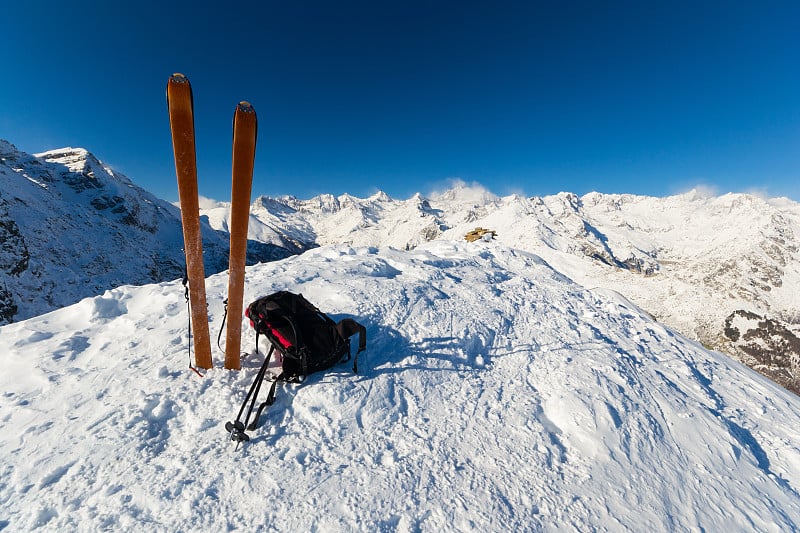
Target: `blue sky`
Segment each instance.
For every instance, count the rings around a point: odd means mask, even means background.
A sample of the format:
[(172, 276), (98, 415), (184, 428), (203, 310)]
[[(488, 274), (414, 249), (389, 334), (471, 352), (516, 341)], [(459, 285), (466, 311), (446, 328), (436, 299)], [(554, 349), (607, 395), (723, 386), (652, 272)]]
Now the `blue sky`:
[(552, 1), (546, 2), (344, 1), (185, 2), (49, 2), (32, 0), (3, 4), (0, 135), (29, 153), (65, 146), (83, 146), (154, 194), (173, 202), (177, 196), (165, 96), (167, 78), (181, 71), (193, 82), (200, 191), (205, 196), (227, 201), (230, 193), (231, 121), (236, 102), (250, 100), (260, 117), (253, 194), (311, 196), (321, 193), (369, 195), (380, 189), (399, 199), (441, 188), (454, 179), (480, 183), (496, 193), (552, 194), (561, 191), (669, 195), (702, 185), (720, 192), (756, 192), (800, 198), (800, 2), (641, 2)]

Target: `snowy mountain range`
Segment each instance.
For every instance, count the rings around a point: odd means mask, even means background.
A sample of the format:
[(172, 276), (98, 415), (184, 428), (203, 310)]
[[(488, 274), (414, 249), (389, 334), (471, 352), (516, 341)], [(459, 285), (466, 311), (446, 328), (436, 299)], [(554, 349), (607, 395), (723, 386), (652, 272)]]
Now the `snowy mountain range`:
[[(363, 200), (349, 195), (323, 195), (310, 199), (258, 197), (251, 207), (250, 238), (283, 246), (311, 247), (342, 243), (358, 246), (387, 246), (407, 250), (436, 239), (459, 240), (478, 226), (496, 231), (495, 242), (539, 255), (560, 272), (587, 287), (606, 287), (620, 292), (663, 323), (712, 348), (729, 353), (795, 392), (800, 392), (800, 296), (800, 204), (787, 199), (766, 199), (747, 194), (703, 195), (699, 191), (663, 198), (592, 193), (581, 197), (568, 193), (545, 197), (497, 196), (480, 186), (457, 183), (451, 189), (424, 197), (420, 193), (407, 200), (395, 200), (381, 192)], [(228, 204), (216, 204), (203, 211), (214, 228), (225, 230)]]
[[(180, 214), (177, 208), (138, 187), (128, 178), (105, 165), (85, 149), (66, 148), (33, 155), (22, 152), (6, 141), (0, 139), (0, 324), (16, 321), (47, 312), (124, 284), (138, 285), (182, 277), (184, 266)], [(228, 235), (204, 224), (204, 255), (208, 273), (220, 272), (228, 267)], [(249, 247), (249, 263), (285, 257), (292, 252), (271, 245), (253, 242)]]
[[(248, 266), (245, 302), (281, 289), (301, 293), (335, 319), (354, 317), (367, 326), (368, 345), (355, 376), (347, 364), (283, 387), (244, 447), (235, 451), (223, 424), (234, 417), (265, 355), (255, 350), (244, 358), (240, 373), (222, 369), (223, 353), (214, 346), (215, 366), (201, 377), (187, 370), (187, 315), (181, 282), (180, 223), (176, 207), (151, 196), (83, 150), (67, 149), (29, 156), (0, 142), (0, 298), (6, 324), (0, 326), (0, 430), (0, 531), (211, 531), (232, 530), (321, 531), (796, 531), (800, 525), (800, 398), (727, 356), (694, 341), (738, 351), (775, 378), (797, 376), (799, 204), (747, 195), (704, 196), (697, 192), (665, 198), (567, 193), (545, 197), (497, 196), (481, 187), (458, 184), (444, 192), (397, 201), (380, 192), (367, 199), (325, 195), (310, 200), (258, 197), (251, 210), (251, 246), (286, 258)], [(225, 203), (204, 203), (207, 271), (224, 269), (227, 251)], [(223, 271), (206, 279), (211, 331), (221, 330), (228, 278)], [(493, 231), (473, 243), (463, 237), (479, 226)], [(241, 319), (245, 346), (255, 340), (248, 323)]]
[[(795, 392), (800, 392), (800, 301), (795, 290), (800, 284), (800, 205), (787, 199), (766, 199), (747, 194), (704, 195), (697, 191), (665, 198), (592, 193), (581, 197), (568, 193), (545, 197), (497, 196), (480, 186), (456, 183), (447, 191), (397, 201), (381, 191), (366, 199), (345, 195), (323, 195), (310, 199), (259, 197), (252, 203), (247, 264), (273, 260), (329, 244), (387, 247), (408, 250), (435, 239), (460, 240), (477, 226), (494, 230), (498, 243), (537, 254), (567, 276), (588, 287), (606, 287), (622, 293), (661, 322), (712, 348), (729, 353)], [(123, 284), (137, 285), (180, 278), (184, 270), (178, 208), (151, 195), (85, 150), (69, 148), (31, 155), (0, 139), (0, 320), (2, 324), (38, 315)], [(206, 267), (209, 274), (227, 269), (227, 234), (228, 204), (206, 200), (202, 205)]]
[[(695, 191), (677, 196), (658, 198), (593, 193), (580, 198), (570, 192), (547, 197), (497, 196), (480, 186), (457, 183), (448, 191), (396, 201), (381, 191), (365, 200), (348, 195), (323, 195), (310, 199), (258, 197), (252, 205), (247, 264), (281, 258), (319, 246), (341, 243), (362, 246), (388, 246), (406, 250), (435, 239), (462, 239), (467, 232), (481, 226), (495, 230), (497, 242), (537, 254), (578, 283), (616, 289), (664, 323), (710, 347), (731, 354), (795, 392), (800, 391), (800, 301), (793, 290), (800, 282), (800, 207), (796, 202), (739, 194), (708, 196)], [(123, 284), (136, 285), (179, 278), (184, 270), (178, 209), (158, 199), (105, 165), (86, 150), (69, 148), (32, 155), (21, 152), (7, 141), (0, 141), (0, 270), (0, 324), (34, 316)], [(227, 268), (227, 204), (208, 201), (203, 204), (205, 257), (209, 274)]]

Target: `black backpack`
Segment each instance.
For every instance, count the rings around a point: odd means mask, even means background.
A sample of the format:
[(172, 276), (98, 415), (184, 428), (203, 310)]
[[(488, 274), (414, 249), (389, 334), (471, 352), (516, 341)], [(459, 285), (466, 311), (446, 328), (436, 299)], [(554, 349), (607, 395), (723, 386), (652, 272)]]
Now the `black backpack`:
[[(226, 423), (226, 429), (231, 435), (231, 439), (240, 442), (250, 440), (243, 430), (254, 430), (263, 408), (274, 403), (277, 381), (300, 382), (309, 374), (328, 369), (344, 359), (350, 360), (350, 336), (359, 333), (359, 346), (354, 360), (353, 371), (357, 373), (358, 354), (366, 348), (366, 329), (353, 319), (345, 318), (337, 323), (300, 295), (285, 291), (280, 291), (252, 302), (247, 308), (245, 313), (256, 333), (256, 350), (258, 350), (259, 335), (264, 335), (270, 343), (269, 352), (239, 411), (236, 421)], [(274, 379), (266, 401), (261, 404), (252, 423), (247, 425), (273, 352), (277, 352), (283, 361), (281, 374)], [(243, 423), (240, 419), (249, 399), (250, 407)]]

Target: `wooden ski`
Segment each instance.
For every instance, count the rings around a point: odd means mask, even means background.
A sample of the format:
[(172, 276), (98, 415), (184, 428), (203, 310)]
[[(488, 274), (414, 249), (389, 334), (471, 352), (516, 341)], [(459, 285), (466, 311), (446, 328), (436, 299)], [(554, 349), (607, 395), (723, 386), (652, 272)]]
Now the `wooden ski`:
[(227, 324), (225, 354), (225, 369), (240, 369), (240, 358), (244, 287), (248, 228), (252, 181), (257, 135), (257, 118), (254, 108), (247, 102), (240, 102), (236, 108), (233, 120), (232, 187), (231, 198), (231, 211), (229, 224), (230, 240), (228, 302), (229, 319)]
[(195, 363), (198, 368), (208, 369), (212, 367), (212, 362), (205, 285), (205, 279), (199, 209), (192, 93), (191, 86), (187, 78), (181, 74), (175, 74), (168, 80), (167, 97), (179, 195), (190, 300), (191, 324), (194, 335)]

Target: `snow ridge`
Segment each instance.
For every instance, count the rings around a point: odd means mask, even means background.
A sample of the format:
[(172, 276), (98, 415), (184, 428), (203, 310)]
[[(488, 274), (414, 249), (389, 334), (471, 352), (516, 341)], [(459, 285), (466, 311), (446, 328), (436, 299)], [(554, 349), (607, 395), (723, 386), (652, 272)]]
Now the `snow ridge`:
[[(246, 356), (241, 373), (216, 367), (201, 380), (186, 370), (185, 304), (179, 282), (117, 288), (62, 310), (1, 328), (0, 352), (8, 354), (0, 399), (0, 514), (12, 531), (44, 527), (55, 530), (138, 529), (184, 531), (232, 529), (411, 531), (798, 529), (800, 512), (800, 399), (719, 353), (710, 352), (659, 324), (613, 291), (583, 289), (536, 256), (492, 243), (436, 241), (410, 251), (327, 245), (289, 259), (248, 267), (247, 301), (282, 288), (299, 292), (334, 317), (355, 316), (367, 325), (369, 341), (358, 377), (346, 365), (308, 379), (304, 385), (283, 387), (244, 450), (235, 453), (221, 425), (234, 415), (264, 355)], [(220, 326), (226, 278), (222, 273), (208, 279), (212, 331)]]

